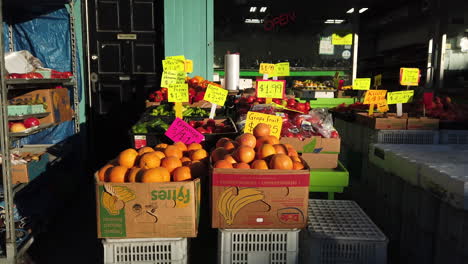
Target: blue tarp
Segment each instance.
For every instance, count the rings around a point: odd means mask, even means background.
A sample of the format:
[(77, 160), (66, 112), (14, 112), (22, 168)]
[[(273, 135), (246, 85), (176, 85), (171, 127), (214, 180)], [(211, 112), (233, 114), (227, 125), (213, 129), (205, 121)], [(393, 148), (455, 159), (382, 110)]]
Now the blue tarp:
[[(66, 7), (24, 22), (13, 24), (13, 33), (14, 47), (16, 51), (23, 50), (28, 50), (43, 63), (46, 68), (51, 68), (60, 71), (72, 71), (72, 65), (69, 14)], [(73, 125), (74, 121), (69, 121), (52, 128), (31, 136), (21, 139), (20, 144), (54, 144), (61, 141), (74, 134)], [(8, 33), (7, 26), (4, 27), (5, 43), (6, 49), (8, 49)], [(78, 92), (81, 102), (81, 85), (80, 74), (78, 74)], [(78, 72), (80, 72), (80, 65), (78, 65)]]

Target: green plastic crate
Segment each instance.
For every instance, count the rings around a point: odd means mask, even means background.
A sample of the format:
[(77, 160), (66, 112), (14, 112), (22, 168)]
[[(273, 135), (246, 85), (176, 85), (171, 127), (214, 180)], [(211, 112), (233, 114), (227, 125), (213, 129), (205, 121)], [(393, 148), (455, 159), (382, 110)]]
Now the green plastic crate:
[(8, 108), (8, 115), (11, 116), (15, 116), (32, 114), (36, 114), (45, 112), (44, 108), (42, 104), (37, 104), (39, 105), (9, 105)]
[(309, 101), (312, 108), (332, 108), (337, 106), (343, 103), (348, 104), (346, 105), (355, 103), (355, 98), (317, 98), (315, 99), (298, 99), (299, 102), (305, 102)]
[(349, 173), (342, 163), (338, 161), (338, 167), (334, 169), (310, 169), (310, 181), (309, 192), (324, 192), (328, 193), (328, 199), (334, 199), (334, 192), (342, 193), (345, 187), (347, 187), (349, 183)]

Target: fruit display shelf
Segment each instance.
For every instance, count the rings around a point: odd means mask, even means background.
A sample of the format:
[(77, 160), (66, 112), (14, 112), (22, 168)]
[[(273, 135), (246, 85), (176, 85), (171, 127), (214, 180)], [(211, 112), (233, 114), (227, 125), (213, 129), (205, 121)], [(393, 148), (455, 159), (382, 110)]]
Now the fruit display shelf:
[(50, 123), (46, 123), (48, 124), (40, 124), (39, 126), (30, 128), (22, 132), (10, 133), (10, 137), (14, 139), (19, 139), (17, 138), (25, 137), (30, 135), (35, 134), (51, 127), (55, 125), (56, 124)]
[(20, 115), (8, 116), (8, 120), (11, 121), (17, 121), (22, 120), (33, 117), (38, 118), (43, 118), (49, 115), (51, 113), (49, 112), (45, 112), (41, 113), (31, 114)]
[(9, 79), (5, 80), (5, 83), (9, 86), (8, 89), (19, 89), (30, 88), (37, 89), (37, 86), (41, 85), (60, 84), (66, 85), (70, 85), (73, 83), (73, 79), (70, 78), (66, 79), (51, 79), (44, 78), (42, 79)]

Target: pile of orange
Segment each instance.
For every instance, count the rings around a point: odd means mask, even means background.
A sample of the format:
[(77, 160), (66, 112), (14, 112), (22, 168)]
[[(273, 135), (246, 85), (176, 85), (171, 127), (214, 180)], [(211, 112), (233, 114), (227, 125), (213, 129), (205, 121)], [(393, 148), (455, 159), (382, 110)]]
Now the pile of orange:
[(217, 141), (216, 147), (210, 156), (214, 168), (258, 169), (266, 170), (271, 169), (294, 170), (301, 170), (306, 167), (297, 152), (290, 144), (280, 144), (279, 139), (270, 135), (270, 129), (268, 125), (261, 123), (254, 128), (253, 133), (245, 133), (239, 136), (234, 140), (227, 138), (222, 138)]
[(187, 145), (181, 142), (177, 142), (172, 145), (164, 144), (157, 144), (154, 148), (148, 147), (144, 147), (138, 150), (130, 148), (125, 150), (120, 153), (116, 161), (106, 165), (98, 171), (99, 180), (109, 182), (117, 182), (121, 183), (126, 182), (160, 182), (181, 181), (190, 180), (198, 177), (203, 173), (207, 173), (206, 161), (208, 157), (207, 151), (203, 149), (202, 144), (194, 143)]

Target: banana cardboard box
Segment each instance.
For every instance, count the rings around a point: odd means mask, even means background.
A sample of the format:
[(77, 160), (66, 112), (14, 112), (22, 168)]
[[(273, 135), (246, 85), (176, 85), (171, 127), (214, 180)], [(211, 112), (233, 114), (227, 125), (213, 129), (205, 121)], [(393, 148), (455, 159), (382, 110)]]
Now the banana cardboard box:
[(280, 144), (289, 144), (293, 146), (293, 148), (302, 153), (302, 158), (307, 161), (308, 166), (312, 169), (319, 169), (326, 168), (324, 169), (334, 168), (338, 167), (338, 158), (340, 151), (340, 146), (341, 142), (340, 138), (323, 138), (319, 136), (313, 136), (315, 137), (307, 138), (303, 141), (296, 138), (292, 138), (284, 137), (280, 139)]
[(309, 170), (257, 170), (221, 169), (213, 168), (212, 185), (212, 228), (219, 228), (234, 229), (238, 228), (277, 229), (302, 228), (305, 227), (307, 222), (307, 215), (310, 174)]
[(157, 237), (161, 238), (170, 237), (196, 237), (198, 230), (199, 211), (200, 203), (200, 179), (195, 179), (191, 181), (159, 183), (120, 183), (100, 182), (96, 174), (97, 226), (99, 238), (136, 238)]

